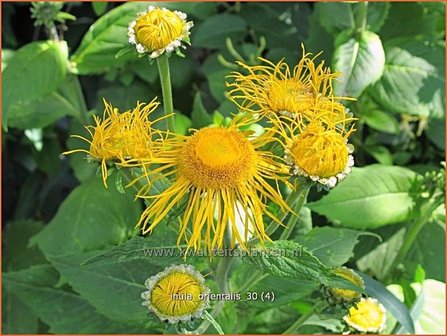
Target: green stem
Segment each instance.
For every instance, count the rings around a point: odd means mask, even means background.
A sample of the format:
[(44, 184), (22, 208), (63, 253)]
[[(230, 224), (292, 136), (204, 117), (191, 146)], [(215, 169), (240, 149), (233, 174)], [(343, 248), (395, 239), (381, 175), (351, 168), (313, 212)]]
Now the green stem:
[(221, 327), (211, 314), (209, 313), (205, 310), (204, 315), (205, 315), (205, 319), (210, 322), (219, 334), (220, 335), (224, 335), (224, 332)]
[[(286, 200), (287, 204), (294, 210), (296, 214), (299, 214), (307, 198), (308, 193), (312, 185), (312, 182), (303, 182), (301, 186), (299, 187), (288, 196)], [(254, 274), (235, 292), (242, 293), (246, 291), (269, 275), (263, 273), (261, 270), (257, 270), (252, 273)], [(280, 239), (288, 239), (298, 219), (296, 215), (291, 214), (291, 216), (284, 231), (282, 233)], [(275, 232), (279, 225), (276, 221), (272, 221), (270, 225), (267, 227), (266, 232), (269, 236), (270, 235)], [(283, 222), (288, 214), (289, 213), (284, 213), (282, 216), (281, 222)], [(258, 241), (254, 238), (250, 243), (252, 244)]]
[(405, 235), (404, 241), (393, 262), (387, 272), (384, 282), (386, 283), (390, 281), (393, 273), (399, 265), (405, 258), (407, 254), (413, 245), (415, 240), (426, 222), (427, 223), (433, 212), (439, 205), (436, 201), (427, 207), (415, 222), (411, 224)]
[(359, 9), (357, 14), (355, 18), (355, 23), (356, 27), (359, 31), (363, 31), (366, 29), (367, 21), (367, 12), (368, 2), (366, 1), (362, 1), (358, 3)]
[(159, 73), (162, 90), (163, 99), (164, 111), (166, 118), (167, 129), (171, 131), (171, 132), (175, 132), (175, 122), (173, 112), (174, 112), (173, 103), (171, 81), (170, 77), (169, 60), (167, 54), (163, 54), (157, 58), (157, 62)]
[[(303, 193), (307, 194), (312, 184), (310, 181), (304, 181), (301, 186), (299, 186), (293, 191), (290, 194), (286, 199), (286, 202), (295, 212), (297, 215), (301, 210), (301, 208), (304, 203), (305, 198)], [(281, 225), (276, 221), (272, 220), (267, 227), (265, 231), (268, 236), (272, 235), (279, 227)], [(285, 212), (279, 215), (281, 223), (287, 218), (288, 212)], [(253, 239), (250, 243), (257, 243), (258, 241), (257, 239)], [(297, 207), (294, 209), (295, 205)]]
[(296, 333), (298, 329), (302, 326), (304, 322), (310, 318), (315, 312), (319, 311), (324, 308), (328, 304), (324, 301), (319, 301), (306, 313), (302, 315), (299, 319), (288, 328), (283, 334), (292, 334)]
[(296, 206), (295, 204), (296, 209), (300, 209), (297, 213), (297, 215), (291, 214), (289, 219), (283, 232), (281, 233), (280, 240), (287, 240), (292, 232), (295, 226), (298, 221), (299, 217), (297, 216), (301, 210), (304, 203), (307, 199), (307, 198), (311, 185), (309, 184), (303, 186), (301, 192), (300, 196), (296, 202)]

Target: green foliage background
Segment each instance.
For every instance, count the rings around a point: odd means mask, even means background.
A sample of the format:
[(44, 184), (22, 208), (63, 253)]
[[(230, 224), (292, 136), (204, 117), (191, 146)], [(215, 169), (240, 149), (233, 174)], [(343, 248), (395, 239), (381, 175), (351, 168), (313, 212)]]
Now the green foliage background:
[[(249, 291), (276, 293), (275, 302), (244, 301), (227, 304), (217, 319), (226, 333), (281, 333), (312, 305), (321, 283), (336, 285), (329, 268), (344, 265), (368, 273), (367, 292), (380, 300), (390, 312), (387, 332), (416, 332), (430, 332), (444, 333), (444, 321), (423, 322), (435, 305), (426, 300), (444, 294), (426, 285), (425, 278), (445, 282), (445, 211), (438, 192), (444, 188), (432, 184), (438, 177), (423, 177), (427, 172), (444, 170), (440, 163), (445, 160), (445, 3), (402, 3), (372, 2), (366, 7), (356, 3), (163, 3), (166, 7), (186, 12), (195, 24), (185, 58), (170, 57), (177, 131), (187, 135), (188, 129), (223, 123), (237, 108), (225, 98), (225, 76), (236, 67), (233, 61), (240, 60), (254, 64), (258, 55), (276, 62), (283, 58), (292, 66), (301, 58), (301, 42), (309, 53), (324, 52), (317, 58), (343, 74), (335, 84), (336, 94), (357, 98), (348, 106), (358, 119), (356, 132), (351, 140), (355, 147), (356, 167), (348, 178), (329, 193), (312, 191), (290, 242), (276, 241), (272, 248), (305, 249), (304, 258), (240, 258), (230, 274), (231, 290), (244, 289), (256, 266), (261, 272)], [(102, 97), (123, 111), (132, 108), (136, 101), (148, 102), (161, 94), (156, 67), (130, 53), (115, 57), (127, 44), (127, 25), (148, 3), (69, 3), (63, 10), (77, 16), (76, 20), (58, 24), (59, 42), (47, 36), (43, 28), (33, 28), (28, 3), (2, 3), (3, 23), (2, 77), (3, 245), (3, 333), (163, 333), (166, 327), (147, 313), (140, 300), (145, 279), (174, 263), (184, 263), (180, 257), (147, 257), (142, 251), (175, 247), (176, 236), (171, 224), (173, 215), (149, 237), (143, 239), (134, 228), (142, 209), (129, 190), (125, 195), (120, 188), (122, 176), (115, 172), (105, 190), (94, 166), (81, 155), (62, 156), (64, 150), (85, 147), (85, 143), (68, 135), (85, 133), (82, 125), (91, 123), (91, 114), (102, 114)], [(343, 327), (336, 313), (330, 316), (314, 316), (300, 329), (300, 333), (340, 333)], [(415, 224), (422, 226), (398, 269), (392, 263), (407, 238), (406, 234)], [(215, 270), (219, 257), (210, 263), (202, 257), (187, 259), (205, 274)], [(426, 288), (424, 300), (418, 287)], [(211, 275), (206, 282), (214, 287)], [(385, 289), (391, 284), (394, 295)], [(158, 191), (167, 187), (161, 182)]]

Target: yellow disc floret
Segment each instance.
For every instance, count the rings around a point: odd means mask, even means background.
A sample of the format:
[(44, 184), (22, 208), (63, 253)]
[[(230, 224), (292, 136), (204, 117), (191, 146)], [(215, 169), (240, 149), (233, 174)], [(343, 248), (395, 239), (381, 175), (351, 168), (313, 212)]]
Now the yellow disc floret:
[(204, 285), (204, 279), (202, 275), (195, 270), (193, 266), (187, 265), (174, 266), (174, 265), (165, 269), (165, 270), (150, 278), (145, 282), (148, 291), (141, 293), (144, 300), (143, 305), (147, 306), (149, 310), (153, 312), (161, 319), (174, 323), (180, 321), (187, 321), (194, 317), (200, 317), (208, 302), (206, 295), (210, 290)]
[(138, 53), (149, 53), (150, 58), (156, 58), (165, 52), (170, 53), (180, 47), (183, 42), (189, 43), (190, 28), (193, 26), (192, 22), (186, 22), (186, 14), (178, 11), (171, 11), (165, 8), (161, 8), (150, 6), (147, 11), (139, 14), (136, 20), (131, 22), (128, 29), (129, 43), (136, 45)]
[(237, 131), (225, 128), (205, 128), (195, 133), (187, 142), (180, 154), (179, 172), (196, 187), (201, 188), (214, 188), (221, 189), (235, 186), (242, 181), (249, 179), (251, 175), (256, 172), (256, 154), (253, 146), (247, 138)]
[(345, 137), (335, 130), (326, 130), (320, 123), (311, 124), (300, 134), (296, 137), (290, 149), (290, 151), (296, 165), (305, 172), (310, 175), (326, 178), (334, 176), (341, 172), (346, 168), (348, 161), (348, 150)]
[(363, 332), (379, 332), (385, 328), (386, 322), (386, 310), (376, 299), (370, 298), (364, 299), (363, 297), (358, 303), (349, 309), (348, 314), (344, 318), (345, 322), (351, 327), (358, 331)]

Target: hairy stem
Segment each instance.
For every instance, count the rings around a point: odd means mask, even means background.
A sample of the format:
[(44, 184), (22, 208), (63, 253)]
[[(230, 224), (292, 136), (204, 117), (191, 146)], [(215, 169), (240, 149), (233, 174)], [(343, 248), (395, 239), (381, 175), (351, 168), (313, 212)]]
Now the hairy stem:
[(166, 118), (167, 129), (171, 131), (171, 132), (175, 132), (175, 122), (173, 113), (174, 111), (173, 105), (172, 90), (170, 75), (169, 60), (167, 54), (163, 54), (157, 58), (157, 62), (160, 79), (162, 90), (163, 99), (164, 111)]

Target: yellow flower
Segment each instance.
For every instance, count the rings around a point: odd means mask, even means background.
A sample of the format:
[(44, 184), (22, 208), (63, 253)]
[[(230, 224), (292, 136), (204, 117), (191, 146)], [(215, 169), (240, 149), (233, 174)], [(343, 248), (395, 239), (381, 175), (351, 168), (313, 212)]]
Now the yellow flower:
[(153, 121), (149, 121), (149, 115), (156, 109), (159, 104), (155, 99), (148, 104), (138, 103), (134, 109), (121, 113), (115, 108), (104, 100), (105, 108), (102, 119), (94, 115), (95, 126), (85, 126), (91, 137), (90, 140), (78, 135), (73, 136), (84, 140), (90, 144), (89, 150), (81, 149), (77, 149), (63, 153), (70, 154), (76, 152), (84, 152), (88, 154), (90, 159), (100, 162), (103, 181), (105, 186), (108, 174), (107, 167), (109, 162), (121, 166), (138, 166), (153, 160), (154, 151), (161, 146), (163, 139), (161, 132), (152, 128), (152, 125), (165, 117), (160, 118)]
[(187, 22), (185, 13), (178, 11), (171, 11), (165, 8), (161, 8), (150, 6), (146, 12), (139, 13), (136, 19), (129, 24), (128, 31), (128, 41), (136, 46), (137, 51), (141, 54), (148, 53), (150, 58), (155, 58), (164, 53), (171, 54), (174, 50), (178, 53), (183, 42), (189, 44), (190, 27), (194, 26), (192, 22)]
[[(351, 290), (344, 289), (338, 288), (330, 288), (330, 292), (335, 299), (345, 301), (352, 301), (361, 298), (361, 293)], [(344, 278), (350, 281), (359, 287), (364, 288), (364, 283), (362, 278), (356, 273), (352, 270), (348, 268), (344, 267), (339, 267), (334, 270), (335, 274)]]
[[(159, 195), (146, 196), (147, 188), (143, 188), (138, 197), (154, 199), (142, 215), (138, 224), (142, 227), (143, 233), (149, 232), (163, 220), (167, 214), (187, 197), (186, 206), (181, 221), (178, 244), (183, 237), (187, 243), (187, 248), (200, 249), (203, 238), (209, 251), (223, 246), (225, 232), (228, 230), (231, 237), (231, 247), (237, 242), (244, 248), (249, 236), (256, 236), (261, 241), (269, 238), (265, 232), (263, 214), (277, 221), (266, 205), (266, 201), (270, 200), (284, 210), (289, 209), (278, 190), (278, 181), (287, 179), (287, 167), (269, 152), (259, 149), (265, 144), (274, 140), (267, 134), (256, 138), (250, 137), (250, 132), (239, 131), (240, 123), (233, 121), (229, 127), (202, 128), (189, 137), (177, 136), (159, 155), (159, 159), (165, 162), (159, 169), (148, 172), (151, 180), (156, 179), (155, 175), (171, 177), (172, 185)], [(240, 229), (243, 220), (245, 229), (242, 235)], [(268, 180), (276, 184), (276, 188), (269, 185)]]
[(236, 63), (248, 71), (247, 75), (235, 72), (228, 76), (234, 78), (234, 82), (226, 85), (231, 88), (229, 92), (230, 99), (242, 110), (263, 117), (284, 115), (292, 118), (296, 116), (310, 120), (314, 119), (316, 104), (320, 98), (332, 94), (332, 87), (331, 80), (338, 75), (330, 72), (329, 68), (324, 66), (323, 62), (316, 66), (313, 59), (303, 51), (303, 57), (294, 68), (292, 73), (288, 65), (282, 60), (276, 65), (267, 59), (259, 58), (261, 65), (250, 66), (240, 62)]
[(308, 123), (285, 117), (278, 118), (278, 120), (271, 120), (276, 126), (275, 128), (284, 140), (282, 143), (285, 148), (285, 160), (290, 165), (292, 174), (309, 177), (313, 181), (318, 182), (327, 188), (331, 188), (335, 186), (337, 182), (342, 180), (350, 173), (355, 160), (352, 155), (353, 149), (352, 145), (348, 144), (348, 138), (354, 130), (351, 126), (350, 131), (346, 131), (339, 125), (328, 123), (328, 120), (317, 116), (312, 122)]
[(158, 316), (161, 320), (176, 323), (180, 321), (188, 321), (194, 318), (200, 318), (204, 310), (208, 305), (208, 296), (209, 290), (204, 283), (206, 279), (190, 265), (172, 265), (156, 275), (146, 280), (145, 284), (148, 290), (142, 293), (141, 297), (144, 299), (143, 305)]
[(358, 331), (367, 333), (370, 332), (375, 333), (379, 332), (385, 328), (386, 322), (386, 310), (376, 299), (370, 298), (364, 299), (363, 297), (359, 302), (349, 309), (348, 314), (343, 318), (348, 325)]

